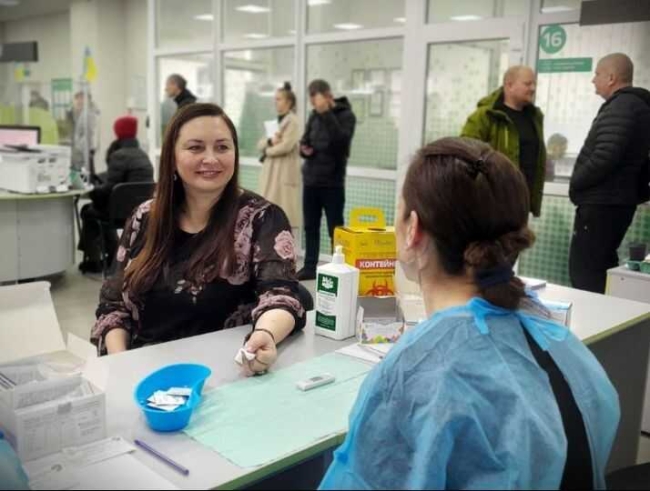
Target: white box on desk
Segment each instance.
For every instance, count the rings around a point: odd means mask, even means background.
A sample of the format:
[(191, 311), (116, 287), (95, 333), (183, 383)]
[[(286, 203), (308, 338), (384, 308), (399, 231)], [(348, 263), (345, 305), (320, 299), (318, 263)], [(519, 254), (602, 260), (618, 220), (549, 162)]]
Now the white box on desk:
[[(13, 395), (11, 391), (0, 392), (0, 428), (22, 461), (29, 461), (58, 452), (67, 447), (83, 445), (106, 437), (105, 394), (89, 382), (79, 381), (90, 389), (90, 393), (76, 397), (51, 401), (16, 409), (15, 404), (20, 398)], [(29, 387), (31, 391), (37, 387)]]
[(362, 296), (358, 298), (359, 312), (357, 322), (357, 338), (360, 343), (365, 344), (372, 344), (395, 343), (403, 335), (405, 327), (404, 317), (402, 314), (397, 301), (397, 297), (392, 296), (382, 297)]
[(61, 186), (70, 187), (70, 175), (71, 153), (70, 148), (60, 146), (38, 145), (29, 148), (31, 152), (16, 151), (4, 148), (0, 155), (0, 187), (9, 191), (29, 194), (36, 193), (39, 189), (54, 188)]
[[(67, 348), (63, 340), (50, 293), (50, 284), (45, 281), (20, 285), (0, 287), (0, 364), (14, 366), (29, 367), (50, 357), (54, 358), (58, 354), (74, 360), (73, 374), (58, 380), (54, 377), (45, 382), (36, 382), (0, 391), (0, 427), (22, 460), (26, 461), (59, 451), (64, 447), (81, 445), (106, 437), (105, 395), (102, 390), (105, 382), (100, 379), (106, 374), (96, 373), (96, 377), (90, 381), (82, 377), (81, 368), (92, 366), (92, 358), (96, 358), (96, 352), (90, 344), (73, 336), (69, 336)], [(78, 382), (84, 382), (84, 393), (66, 400), (52, 401), (25, 407), (28, 402), (38, 402), (44, 399), (46, 392), (60, 390), (68, 383), (71, 387)]]

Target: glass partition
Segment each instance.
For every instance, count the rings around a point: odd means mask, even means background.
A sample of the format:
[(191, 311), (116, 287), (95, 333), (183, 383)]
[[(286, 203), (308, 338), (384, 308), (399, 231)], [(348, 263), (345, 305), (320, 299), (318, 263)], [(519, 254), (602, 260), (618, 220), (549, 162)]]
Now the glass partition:
[(595, 117), (604, 100), (596, 95), (592, 81), (597, 62), (605, 55), (616, 52), (622, 52), (630, 56), (635, 65), (634, 86), (650, 87), (650, 66), (647, 48), (650, 44), (650, 22), (639, 22), (594, 26), (581, 26), (577, 24), (542, 26), (540, 30), (538, 70), (537, 104), (545, 114), (544, 129), (548, 150), (547, 181), (569, 182), (575, 161)]
[(189, 1), (169, 0), (156, 0), (156, 47), (176, 49), (184, 48), (203, 48), (212, 44), (212, 37), (214, 18), (212, 7), (212, 0), (193, 0)]
[(498, 18), (527, 15), (528, 10), (528, 1), (522, 0), (428, 0), (428, 23), (454, 22), (478, 21), (491, 18)]
[(405, 0), (308, 0), (308, 33), (341, 32), (374, 28), (395, 27), (403, 26), (405, 22)]
[(282, 37), (295, 36), (295, 0), (258, 0), (254, 2), (250, 0), (224, 0), (224, 13), (222, 21), (223, 35), (223, 40), (227, 43), (242, 42)]
[(349, 164), (351, 166), (396, 169), (399, 124), (401, 117), (401, 86), (403, 41), (399, 39), (382, 40), (325, 44), (309, 46), (307, 52), (307, 68), (308, 82), (314, 79), (323, 78), (329, 82), (336, 97), (346, 96), (357, 118), (357, 124)]
[(179, 74), (187, 80), (187, 89), (195, 95), (199, 101), (208, 102), (214, 102), (215, 98), (213, 81), (214, 77), (214, 59), (211, 53), (192, 55), (177, 55), (157, 58), (157, 80), (159, 109), (159, 120), (160, 130), (158, 134), (158, 146), (161, 146), (161, 137), (167, 124), (177, 109), (176, 103), (165, 94), (165, 86), (168, 77), (173, 74)]
[(292, 82), (293, 76), (294, 48), (275, 48), (273, 49), (247, 50), (228, 52), (224, 54), (224, 107), (236, 126), (238, 131), (241, 155), (251, 157), (258, 156), (257, 143), (264, 135), (264, 122), (277, 118), (274, 102), (275, 92), (286, 81)]
[(476, 109), (478, 101), (501, 86), (503, 76), (509, 65), (509, 40), (489, 40), (457, 43), (431, 44), (429, 49), (426, 109), (424, 139), (425, 143), (447, 136), (459, 136), (468, 116)]

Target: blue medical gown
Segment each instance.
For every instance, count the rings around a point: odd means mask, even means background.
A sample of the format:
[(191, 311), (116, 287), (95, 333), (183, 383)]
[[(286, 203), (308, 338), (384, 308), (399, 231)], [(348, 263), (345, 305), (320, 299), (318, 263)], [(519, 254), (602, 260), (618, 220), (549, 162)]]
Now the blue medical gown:
[(370, 373), (362, 387), (350, 417), (350, 430), (344, 443), (335, 453), (333, 462), (321, 485), (321, 489), (557, 489), (561, 482), (566, 459), (567, 443), (560, 413), (547, 375), (537, 364), (526, 341), (522, 324), (542, 349), (548, 351), (567, 380), (585, 422), (592, 457), (595, 487), (605, 489), (604, 473), (620, 418), (618, 396), (602, 367), (590, 351), (564, 327), (520, 311), (514, 312), (498, 308), (476, 297), (466, 305), (442, 311), (406, 334), (381, 364)]
[(0, 437), (0, 490), (29, 490), (28, 479), (24, 472), (20, 462), (12, 448), (7, 441)]

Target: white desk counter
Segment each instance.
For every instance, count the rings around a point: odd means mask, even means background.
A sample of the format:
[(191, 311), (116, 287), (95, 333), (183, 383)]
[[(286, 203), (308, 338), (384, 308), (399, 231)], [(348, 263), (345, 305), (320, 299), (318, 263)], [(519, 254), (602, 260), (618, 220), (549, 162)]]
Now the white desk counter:
[(621, 266), (609, 270), (607, 281), (607, 294), (615, 297), (624, 298), (641, 302), (650, 303), (650, 274), (643, 273), (629, 270), (626, 266)]
[(73, 205), (75, 199), (86, 191), (73, 191), (66, 193), (39, 195), (27, 195), (0, 191), (0, 243), (2, 247), (0, 258), (0, 283), (42, 277), (63, 272), (74, 264), (75, 236)]
[[(148, 429), (133, 399), (133, 391), (136, 384), (149, 373), (167, 364), (186, 362), (206, 364), (214, 371), (207, 383), (206, 390), (243, 378), (232, 359), (249, 328), (243, 327), (150, 347), (103, 358), (100, 362), (108, 367), (109, 375), (107, 390), (107, 415), (109, 435), (121, 435), (130, 440), (140, 438), (190, 468), (190, 477), (183, 477), (143, 452), (138, 452), (138, 459), (176, 485), (185, 489), (227, 488), (244, 487), (288, 468), (339, 444), (344, 437), (344, 433), (324, 435), (310, 447), (262, 468), (248, 469), (239, 468), (216, 453), (204, 447), (183, 434), (158, 434)], [(619, 391), (623, 416), (619, 433), (610, 465), (611, 470), (635, 463), (638, 446), (643, 395), (650, 342), (650, 305), (550, 285), (539, 293), (545, 298), (573, 302), (572, 331), (591, 348), (604, 366)], [(337, 342), (314, 336), (312, 327), (308, 326), (304, 332), (291, 338), (281, 346), (276, 370), (335, 350), (354, 341)]]

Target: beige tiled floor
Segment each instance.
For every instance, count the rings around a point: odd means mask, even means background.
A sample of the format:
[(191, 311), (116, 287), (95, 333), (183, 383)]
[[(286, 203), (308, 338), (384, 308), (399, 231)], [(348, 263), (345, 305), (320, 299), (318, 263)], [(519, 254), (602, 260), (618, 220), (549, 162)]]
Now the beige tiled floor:
[[(101, 286), (101, 276), (95, 276), (81, 275), (76, 268), (71, 268), (66, 274), (49, 280), (52, 284), (52, 294), (59, 321), (64, 334), (71, 332), (84, 339), (88, 339), (94, 319), (94, 312), (97, 305), (98, 297)], [(639, 463), (650, 462), (650, 438), (641, 436), (638, 458)], [(315, 281), (303, 283), (313, 294), (315, 286)]]
[(66, 274), (48, 279), (52, 285), (51, 290), (56, 312), (65, 337), (67, 332), (71, 332), (84, 339), (89, 339), (91, 328), (95, 318), (94, 313), (98, 303), (99, 293), (101, 286), (101, 275), (82, 275), (74, 266)]

